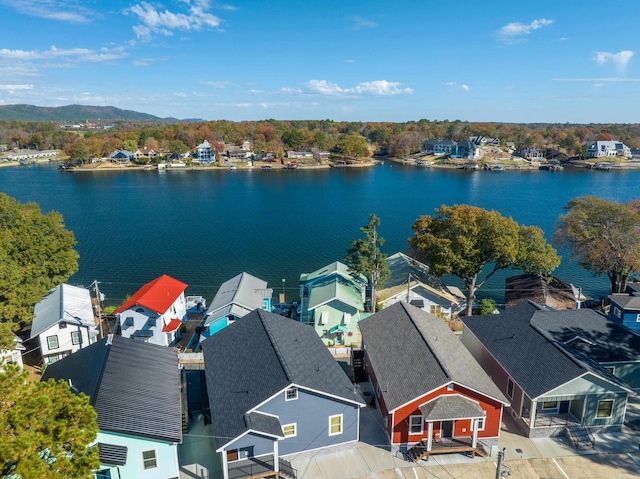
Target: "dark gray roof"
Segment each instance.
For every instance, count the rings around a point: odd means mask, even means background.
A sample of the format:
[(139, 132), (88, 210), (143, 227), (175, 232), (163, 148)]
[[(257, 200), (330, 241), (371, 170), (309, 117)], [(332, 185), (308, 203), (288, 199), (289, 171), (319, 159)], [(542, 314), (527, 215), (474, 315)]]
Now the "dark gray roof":
[(543, 330), (532, 326), (530, 322), (536, 313), (549, 311), (527, 300), (497, 315), (474, 316), (461, 318), (465, 325), (478, 339), (529, 397), (536, 398), (589, 372), (594, 374), (624, 389), (629, 389), (609, 373), (591, 360), (557, 342)]
[(390, 271), (390, 278), (384, 283), (384, 288), (390, 288), (404, 284), (407, 285), (409, 274), (411, 274), (413, 280), (418, 280), (436, 289), (444, 292), (450, 294), (445, 283), (440, 278), (430, 274), (428, 266), (402, 253), (397, 253), (388, 257), (386, 261)]
[(122, 466), (126, 464), (128, 448), (125, 446), (104, 443), (98, 442), (99, 455), (101, 464), (116, 466)]
[(602, 314), (590, 309), (582, 309), (578, 310), (552, 311), (541, 311), (535, 312), (531, 320), (531, 325), (549, 333), (555, 341), (565, 344), (570, 349), (575, 350), (600, 363), (607, 362), (629, 362), (640, 361), (640, 336), (626, 328), (615, 323)]
[(244, 417), (246, 427), (252, 430), (261, 432), (270, 435), (284, 438), (282, 427), (278, 418), (271, 415), (262, 414), (257, 412), (246, 413)]
[(622, 307), (628, 310), (631, 309), (640, 310), (640, 296), (634, 296), (627, 294), (613, 294), (609, 295), (609, 299), (618, 304)]
[(177, 354), (175, 350), (119, 336), (110, 336), (46, 367), (42, 380), (52, 379), (70, 381), (74, 392), (87, 394), (97, 414), (97, 420), (100, 430), (172, 442), (180, 442), (182, 438), (180, 387), (180, 378)]
[(485, 413), (478, 403), (460, 395), (454, 394), (440, 396), (433, 400), (419, 407), (423, 415), (425, 421), (449, 420), (465, 418), (480, 418), (485, 417)]
[(476, 391), (507, 404), (507, 400), (484, 371), (442, 319), (405, 303), (397, 303), (363, 320), (359, 324), (370, 363), (374, 371), (387, 407), (391, 411), (431, 391), (453, 382)]
[(365, 405), (360, 396), (356, 394), (349, 379), (327, 349), (312, 327), (257, 308), (243, 318), (220, 331), (202, 343), (205, 365), (205, 373), (215, 435), (216, 449), (249, 430), (245, 417), (257, 405), (293, 384), (297, 386), (335, 397), (339, 400)]

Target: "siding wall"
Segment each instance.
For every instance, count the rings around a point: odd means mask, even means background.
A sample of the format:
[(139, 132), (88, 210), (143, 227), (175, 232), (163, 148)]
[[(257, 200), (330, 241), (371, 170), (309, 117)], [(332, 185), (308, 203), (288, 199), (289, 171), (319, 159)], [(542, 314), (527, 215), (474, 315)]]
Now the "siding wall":
[(239, 451), (238, 460), (242, 460), (248, 458), (266, 455), (273, 454), (274, 446), (273, 444), (275, 440), (270, 438), (253, 434), (248, 434), (228, 445), (224, 450), (227, 451), (238, 449)]
[[(60, 323), (58, 323), (39, 335), (39, 341), (43, 358), (47, 363), (47, 357), (57, 355), (64, 352), (74, 353), (90, 344), (89, 336), (87, 327), (75, 325), (68, 323), (65, 328), (60, 328)], [(47, 340), (48, 336), (57, 336), (59, 347), (54, 349), (49, 348)], [(81, 344), (72, 344), (71, 332), (81, 332)]]
[[(116, 467), (102, 466), (102, 469), (111, 469), (111, 478), (161, 479), (166, 479), (172, 477), (179, 477), (179, 467), (177, 459), (177, 445), (175, 444), (128, 436), (121, 435), (105, 432), (99, 432), (97, 436), (96, 442), (126, 446), (128, 448), (125, 466)], [(157, 467), (149, 469), (143, 469), (142, 451), (147, 451), (155, 449), (156, 455)]]
[(631, 362), (629, 363), (601, 363), (602, 366), (607, 367), (614, 367), (614, 375), (623, 382), (634, 389), (640, 389), (640, 362)]
[[(257, 411), (277, 416), (280, 421), (281, 425), (296, 423), (297, 435), (293, 437), (281, 440), (279, 444), (279, 455), (285, 455), (339, 444), (358, 440), (359, 418), (359, 407), (348, 403), (310, 392), (298, 388), (298, 399), (285, 402), (285, 393), (279, 394), (267, 403), (260, 407)], [(343, 434), (329, 436), (329, 416), (343, 414)]]
[[(336, 325), (341, 324), (344, 314), (347, 313), (351, 315), (351, 322), (346, 327), (351, 334), (350, 337), (347, 332), (342, 335), (343, 341), (339, 344), (355, 344), (357, 341), (357, 323), (360, 318), (359, 311), (340, 301), (334, 300), (315, 309), (313, 315), (314, 319), (315, 329), (318, 334), (326, 345), (330, 342), (336, 344), (336, 336), (335, 332), (323, 337), (323, 330), (328, 330)], [(327, 323), (323, 325), (318, 324), (320, 320), (323, 310), (328, 313)]]

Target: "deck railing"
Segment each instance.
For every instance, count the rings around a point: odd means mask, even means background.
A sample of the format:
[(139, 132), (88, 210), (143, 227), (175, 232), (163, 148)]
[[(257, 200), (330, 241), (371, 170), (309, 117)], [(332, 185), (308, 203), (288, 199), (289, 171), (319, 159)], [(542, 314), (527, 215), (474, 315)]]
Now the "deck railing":
[(279, 470), (277, 474), (274, 470), (274, 463), (273, 459), (264, 459), (264, 460), (253, 458), (248, 460), (237, 466), (229, 467), (228, 472), (229, 479), (248, 479), (253, 478), (284, 477), (291, 479), (297, 479), (297, 472), (288, 461), (279, 458)]

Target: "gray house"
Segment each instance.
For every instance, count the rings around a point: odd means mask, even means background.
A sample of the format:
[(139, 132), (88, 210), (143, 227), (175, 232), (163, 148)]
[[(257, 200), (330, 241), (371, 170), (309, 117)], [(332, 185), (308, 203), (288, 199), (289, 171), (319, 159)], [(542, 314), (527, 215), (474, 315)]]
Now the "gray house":
[[(591, 324), (595, 318), (585, 311), (579, 310), (555, 311), (528, 301), (519, 304), (498, 315), (464, 317), (463, 343), (512, 403), (511, 416), (528, 437), (549, 436), (563, 432), (582, 431), (581, 426), (598, 429), (610, 428), (618, 429), (623, 425), (628, 395), (634, 395), (632, 388), (612, 374), (611, 370), (598, 363), (598, 359), (605, 361), (609, 348), (605, 346), (596, 347), (594, 340), (598, 330)], [(584, 328), (576, 313), (584, 315)], [(595, 354), (598, 348), (603, 355), (599, 357)]]
[(295, 477), (295, 472), (282, 457), (298, 453), (354, 443), (358, 440), (359, 408), (365, 405), (348, 378), (313, 329), (308, 326), (260, 309), (256, 309), (203, 342), (206, 383), (210, 405), (216, 452), (221, 453), (223, 478), (234, 477), (239, 468), (251, 468), (254, 472), (262, 469), (262, 473), (277, 472), (283, 477)]

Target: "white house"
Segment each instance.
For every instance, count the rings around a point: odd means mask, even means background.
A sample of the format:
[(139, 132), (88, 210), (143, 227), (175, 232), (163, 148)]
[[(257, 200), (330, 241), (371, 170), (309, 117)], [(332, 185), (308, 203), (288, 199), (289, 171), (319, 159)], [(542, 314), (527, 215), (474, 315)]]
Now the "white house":
[(128, 337), (167, 347), (179, 339), (179, 329), (187, 317), (187, 311), (185, 293), (187, 285), (165, 274), (144, 285), (114, 312), (117, 316), (116, 329), (124, 337)]
[(40, 356), (48, 365), (85, 347), (97, 340), (98, 330), (91, 301), (90, 293), (88, 289), (67, 284), (62, 284), (51, 290), (45, 298), (35, 305), (32, 325), (29, 339), (39, 344)]
[(212, 147), (206, 139), (196, 147), (196, 159), (194, 160), (202, 164), (209, 164), (215, 161), (215, 152), (212, 151)]
[(607, 141), (595, 141), (588, 146), (588, 156), (592, 158), (618, 156), (626, 158), (631, 158), (632, 154), (630, 148), (620, 141), (614, 140)]
[(14, 335), (14, 345), (12, 349), (0, 350), (0, 371), (3, 371), (3, 364), (15, 364), (21, 368), (23, 368), (23, 364), (22, 355), (26, 349), (21, 340), (18, 336)]

